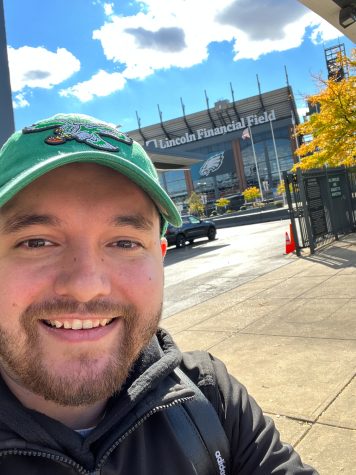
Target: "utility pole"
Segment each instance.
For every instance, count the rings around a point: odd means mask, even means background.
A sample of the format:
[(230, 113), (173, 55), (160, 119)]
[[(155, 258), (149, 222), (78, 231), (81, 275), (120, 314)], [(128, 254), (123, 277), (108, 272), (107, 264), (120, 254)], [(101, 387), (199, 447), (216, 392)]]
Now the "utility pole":
[(3, 144), (14, 131), (15, 129), (12, 101), (10, 78), (8, 60), (7, 51), (7, 47), (4, 12), (3, 0), (0, 0), (0, 79), (1, 77), (0, 86), (0, 121), (1, 125), (0, 130), (0, 148)]

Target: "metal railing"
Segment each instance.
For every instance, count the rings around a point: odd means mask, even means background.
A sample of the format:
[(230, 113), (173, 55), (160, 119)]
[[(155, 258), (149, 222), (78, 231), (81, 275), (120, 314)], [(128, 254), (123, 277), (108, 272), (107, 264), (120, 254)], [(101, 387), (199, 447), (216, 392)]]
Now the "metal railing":
[(356, 167), (350, 168), (341, 167), (335, 168), (322, 168), (302, 171), (298, 168), (297, 173), (290, 173), (284, 172), (284, 179), (286, 194), (295, 242), (297, 255), (300, 255), (301, 249), (309, 247), (312, 254), (320, 247), (340, 237), (339, 235), (354, 232), (356, 228)]

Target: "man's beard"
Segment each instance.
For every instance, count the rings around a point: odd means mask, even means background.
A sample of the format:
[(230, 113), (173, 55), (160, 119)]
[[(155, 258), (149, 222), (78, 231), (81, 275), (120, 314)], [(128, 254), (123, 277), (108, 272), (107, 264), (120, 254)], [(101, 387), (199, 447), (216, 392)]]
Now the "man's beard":
[[(90, 405), (110, 397), (119, 390), (126, 379), (133, 364), (142, 350), (148, 343), (156, 331), (161, 315), (162, 305), (154, 315), (139, 315), (133, 305), (120, 305), (106, 301), (96, 301), (85, 303), (70, 301), (53, 300), (31, 305), (20, 315), (20, 323), (25, 335), (25, 344), (19, 344), (20, 339), (0, 328), (0, 361), (6, 373), (19, 384), (30, 391), (62, 406), (75, 406)], [(73, 313), (91, 315), (95, 318), (111, 318), (119, 314), (122, 324), (120, 342), (114, 349), (105, 367), (101, 371), (95, 370), (95, 360), (88, 349), (76, 354), (75, 358), (79, 365), (77, 375), (55, 374), (51, 373), (46, 365), (38, 333), (38, 325), (44, 324), (37, 320), (49, 319), (64, 313)], [(66, 330), (70, 331), (82, 331), (80, 330)]]

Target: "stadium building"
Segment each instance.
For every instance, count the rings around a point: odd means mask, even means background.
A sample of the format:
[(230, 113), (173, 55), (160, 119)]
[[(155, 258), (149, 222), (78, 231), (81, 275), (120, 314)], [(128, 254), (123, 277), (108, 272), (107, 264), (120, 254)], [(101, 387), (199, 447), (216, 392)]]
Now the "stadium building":
[[(182, 102), (183, 116), (163, 122), (160, 110), (160, 123), (141, 128), (138, 115), (138, 129), (129, 132), (130, 136), (142, 144), (151, 155), (156, 153), (172, 154), (172, 170), (166, 170), (170, 167), (166, 160), (160, 171), (161, 182), (169, 194), (181, 209), (185, 200), (193, 190), (200, 194), (210, 203), (221, 197), (230, 197), (238, 195), (249, 186), (258, 186), (262, 191), (263, 199), (271, 198), (276, 191), (282, 172), (290, 170), (297, 158), (294, 154), (298, 140), (294, 137), (295, 124), (299, 122), (292, 87), (288, 86), (244, 99), (235, 101), (232, 89), (232, 100), (219, 100), (211, 109), (207, 98), (207, 109), (186, 116), (184, 106)], [(195, 161), (184, 170), (176, 170), (174, 164), (174, 156), (185, 156)]]

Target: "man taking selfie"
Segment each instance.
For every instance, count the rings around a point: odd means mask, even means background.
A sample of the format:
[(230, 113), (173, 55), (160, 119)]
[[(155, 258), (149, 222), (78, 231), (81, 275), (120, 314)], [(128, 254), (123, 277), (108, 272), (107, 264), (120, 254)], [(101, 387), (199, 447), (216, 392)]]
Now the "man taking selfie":
[(180, 226), (179, 213), (159, 182), (156, 170), (143, 148), (114, 127), (91, 117), (75, 114), (59, 114), (26, 127), (9, 138), (0, 155), (0, 474), (99, 475), (187, 475), (316, 474), (315, 470), (303, 464), (292, 447), (282, 444), (272, 421), (266, 417), (241, 384), (228, 374), (223, 363), (204, 352), (181, 353), (167, 332), (159, 328), (163, 298), (163, 262), (167, 247), (164, 235), (168, 223)]

